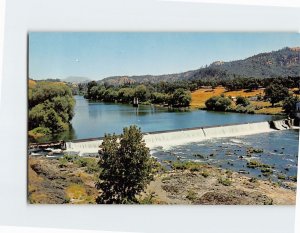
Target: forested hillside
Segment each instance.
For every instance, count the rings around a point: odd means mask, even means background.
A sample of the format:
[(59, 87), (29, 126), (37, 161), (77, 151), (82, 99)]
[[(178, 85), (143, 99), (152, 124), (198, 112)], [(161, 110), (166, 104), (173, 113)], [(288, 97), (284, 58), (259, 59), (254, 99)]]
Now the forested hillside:
[(261, 53), (245, 59), (243, 60), (231, 61), (227, 62), (219, 61), (213, 63), (207, 67), (189, 71), (181, 73), (158, 75), (123, 76), (115, 76), (106, 78), (98, 82), (108, 85), (119, 85), (139, 83), (157, 83), (161, 81), (168, 82), (182, 80), (208, 79), (212, 78), (217, 79), (224, 79), (238, 77), (245, 77), (264, 78), (277, 77), (300, 76), (300, 47), (292, 48), (287, 47), (280, 50), (266, 53)]

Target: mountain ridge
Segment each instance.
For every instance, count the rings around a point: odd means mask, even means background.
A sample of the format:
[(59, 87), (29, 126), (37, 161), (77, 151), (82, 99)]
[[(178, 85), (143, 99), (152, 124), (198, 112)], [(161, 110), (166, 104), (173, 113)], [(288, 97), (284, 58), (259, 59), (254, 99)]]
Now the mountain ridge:
[(157, 75), (136, 75), (130, 76), (126, 75), (120, 76), (113, 76), (105, 78), (97, 82), (113, 85), (118, 85), (138, 83), (154, 83), (162, 81), (171, 82), (169, 81), (187, 80), (207, 78), (214, 77), (223, 78), (235, 76), (248, 77), (263, 78), (295, 76), (300, 76), (300, 47), (286, 47), (279, 50), (269, 52), (265, 52), (254, 55), (244, 59), (229, 61), (216, 61), (205, 67), (178, 73)]

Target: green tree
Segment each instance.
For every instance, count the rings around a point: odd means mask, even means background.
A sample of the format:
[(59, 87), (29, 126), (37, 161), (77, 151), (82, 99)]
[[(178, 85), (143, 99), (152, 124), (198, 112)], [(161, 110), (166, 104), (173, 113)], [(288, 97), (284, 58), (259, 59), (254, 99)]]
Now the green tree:
[(70, 87), (64, 83), (60, 82), (56, 82), (44, 81), (36, 82), (31, 80), (32, 85), (29, 86), (28, 107), (29, 105), (28, 123), (28, 127), (32, 134), (32, 135), (38, 132), (40, 135), (52, 133), (57, 133), (69, 129), (69, 124), (74, 114), (74, 109), (75, 101), (72, 95), (72, 91)]
[(172, 96), (171, 101), (172, 106), (179, 107), (186, 107), (190, 105), (191, 99), (191, 95), (190, 91), (187, 91), (182, 88), (178, 88), (180, 89), (176, 89)]
[(246, 97), (238, 96), (236, 100), (236, 104), (239, 105), (243, 106), (244, 107), (248, 106), (249, 104), (250, 106), (250, 102)]
[(279, 102), (283, 100), (287, 97), (289, 96), (289, 92), (287, 87), (285, 87), (281, 84), (276, 82), (272, 82), (269, 86), (268, 85), (264, 91), (265, 95), (265, 99), (269, 100), (273, 107), (274, 105), (274, 104)]
[(222, 96), (214, 96), (210, 98), (205, 102), (206, 107), (208, 110), (225, 111), (229, 110), (232, 103), (232, 102), (228, 97)]
[(295, 112), (296, 108), (296, 103), (300, 101), (300, 98), (297, 96), (292, 96), (292, 95), (288, 97), (284, 100), (283, 105), (283, 109), (286, 114), (292, 117), (294, 117)]
[(101, 193), (96, 202), (100, 204), (118, 204), (133, 203), (137, 202), (136, 197), (146, 186), (153, 178), (152, 171), (152, 162), (149, 150), (146, 146), (141, 133), (140, 129), (135, 126), (130, 126), (129, 128), (125, 127), (118, 141), (118, 136), (112, 135), (105, 135), (102, 145), (103, 155), (99, 163), (101, 171), (97, 185), (97, 188), (101, 190)]
[(145, 85), (138, 85), (134, 90), (135, 94), (134, 92), (134, 96), (138, 98), (139, 100), (139, 101), (143, 102), (146, 101), (149, 96), (149, 92), (146, 87)]

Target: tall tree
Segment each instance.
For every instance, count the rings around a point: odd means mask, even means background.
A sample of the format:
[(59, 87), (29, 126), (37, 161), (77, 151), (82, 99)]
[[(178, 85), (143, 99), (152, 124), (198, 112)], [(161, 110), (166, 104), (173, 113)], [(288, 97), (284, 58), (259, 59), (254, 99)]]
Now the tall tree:
[(300, 103), (300, 98), (297, 96), (292, 96), (292, 95), (288, 97), (284, 100), (283, 105), (283, 109), (286, 114), (292, 117), (295, 117), (296, 107), (296, 105), (299, 101)]
[(279, 102), (283, 100), (287, 97), (289, 96), (289, 92), (288, 88), (283, 86), (282, 84), (275, 82), (273, 82), (264, 90), (265, 94), (265, 99), (269, 100), (273, 107), (274, 105), (274, 104)]
[(96, 187), (102, 191), (96, 202), (100, 204), (118, 204), (133, 203), (137, 202), (136, 195), (140, 193), (153, 178), (151, 171), (152, 171), (152, 162), (149, 150), (146, 146), (141, 133), (140, 129), (135, 126), (132, 126), (124, 128), (120, 138), (114, 135), (106, 135), (102, 144), (103, 156), (99, 163), (102, 172), (100, 173), (99, 180)]

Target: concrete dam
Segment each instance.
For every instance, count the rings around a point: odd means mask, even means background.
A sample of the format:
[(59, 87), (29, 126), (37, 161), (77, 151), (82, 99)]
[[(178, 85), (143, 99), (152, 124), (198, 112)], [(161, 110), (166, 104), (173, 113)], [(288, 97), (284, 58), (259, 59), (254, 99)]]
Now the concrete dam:
[[(154, 149), (160, 147), (167, 149), (173, 146), (182, 145), (189, 143), (198, 142), (214, 138), (231, 137), (250, 135), (275, 131), (280, 130), (285, 130), (295, 128), (294, 123), (292, 119), (284, 119), (275, 121), (229, 125), (207, 127), (191, 128), (177, 130), (159, 131), (147, 133), (144, 133), (144, 139), (146, 144), (150, 149)], [(73, 140), (75, 141), (66, 142), (66, 148), (65, 152), (71, 154), (78, 154), (81, 156), (92, 156), (98, 153), (99, 147), (102, 144), (103, 138), (93, 138), (95, 139)]]

